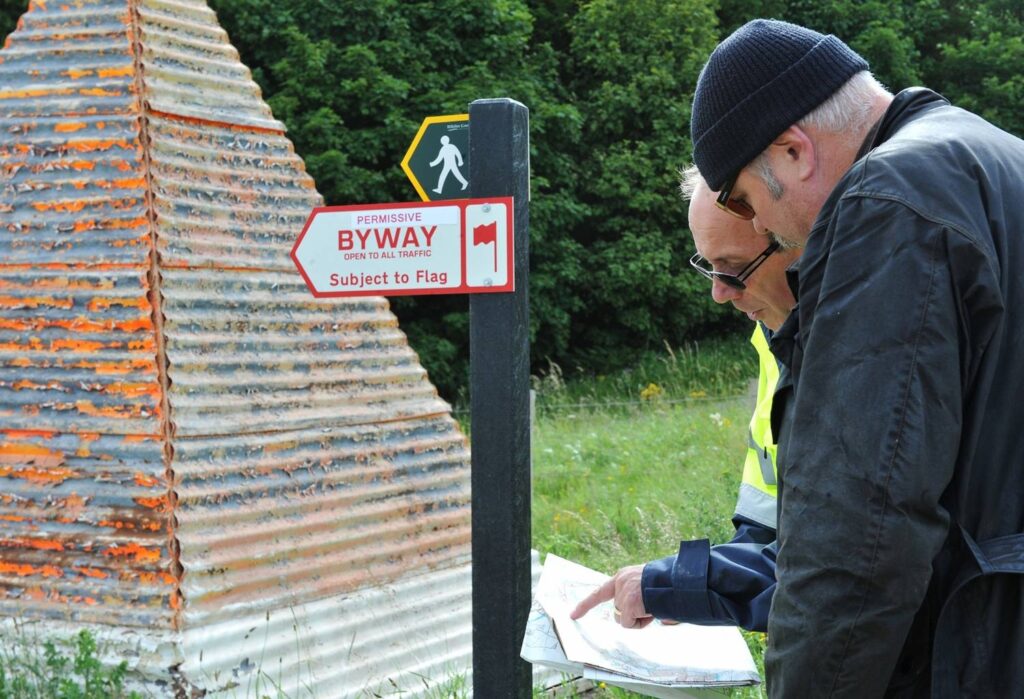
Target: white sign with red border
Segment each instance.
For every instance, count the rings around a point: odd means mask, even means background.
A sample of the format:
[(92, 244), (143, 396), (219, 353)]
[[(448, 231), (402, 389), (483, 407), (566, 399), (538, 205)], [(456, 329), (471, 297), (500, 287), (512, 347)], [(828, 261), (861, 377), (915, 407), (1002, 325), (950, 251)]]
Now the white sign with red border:
[(319, 207), (312, 211), (291, 252), (291, 257), (313, 295), (318, 298), (379, 295), (387, 296), (433, 294), (514, 292), (513, 257), (513, 203), (511, 197), (497, 198)]

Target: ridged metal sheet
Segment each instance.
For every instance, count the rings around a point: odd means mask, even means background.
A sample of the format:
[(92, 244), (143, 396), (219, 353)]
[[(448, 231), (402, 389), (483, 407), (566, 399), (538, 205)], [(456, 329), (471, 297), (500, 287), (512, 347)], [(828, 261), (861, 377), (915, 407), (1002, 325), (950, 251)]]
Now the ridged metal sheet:
[(155, 437), (90, 433), (32, 432), (0, 429), (0, 569), (0, 615), (18, 618), (69, 618), (96, 623), (170, 627), (178, 600), (174, 593), (178, 579), (170, 549), (168, 488), (163, 476), (163, 441)]
[(348, 303), (326, 305), (313, 299), (296, 274), (231, 272), (168, 269), (163, 272), (164, 309), (174, 422), (177, 436), (222, 435), (299, 427), (348, 425), (444, 414), (448, 406), (441, 401), (382, 299), (357, 299)]
[(156, 346), (145, 272), (132, 268), (27, 269), (0, 264), (0, 428), (39, 431), (150, 435), (160, 435), (161, 399), (156, 359)]
[(159, 0), (82, 0), (65, 4), (35, 0), (0, 53), (0, 481), (0, 613), (32, 618), (54, 617), (200, 633), (211, 624), (319, 603), (412, 575), (427, 580), (469, 560), (468, 444), (420, 365), (383, 298), (315, 301), (292, 268), (287, 254), (310, 209), (323, 200), (206, 2)]
[(171, 624), (179, 606), (162, 431), (161, 394), (150, 291), (150, 232), (147, 218), (145, 169), (135, 88), (135, 65), (129, 37), (130, 14), (126, 3), (108, 2), (49, 12), (36, 2), (0, 54), (0, 526), (0, 611), (23, 618), (56, 617), (134, 625)]
[(177, 516), (182, 552), (185, 629), (266, 609), (274, 609), (382, 583), (426, 566), (442, 567), (466, 556), (470, 534), (463, 523), (470, 493), (460, 466), (467, 456), (464, 442), (447, 415), (434, 418), (347, 427), (319, 427), (302, 431), (176, 441)]
[(249, 71), (240, 61), (238, 53), (230, 44), (226, 33), (217, 23), (215, 14), (203, 0), (144, 0), (138, 4), (140, 34), (145, 75), (145, 98), (151, 111), (245, 127), (284, 131), (284, 125), (273, 117)]
[(191, 120), (153, 116), (148, 120), (152, 176), (160, 233), (158, 243), (163, 267), (223, 268), (227, 263), (236, 268), (278, 270), (292, 277), (293, 271), (288, 253), (311, 208), (323, 203), (289, 141), (279, 133), (244, 130)]
[[(434, 699), (444, 696), (461, 696), (460, 686), (472, 694), (472, 660), (471, 565), (462, 563), (434, 573), (409, 576), (377, 587), (263, 613), (243, 612), (219, 621), (172, 634), (159, 629), (146, 632), (128, 627), (95, 628), (102, 658), (111, 667), (126, 659), (131, 670), (125, 689), (140, 691), (145, 696), (193, 696), (201, 689), (209, 699), (240, 699), (244, 697), (286, 696), (290, 699), (392, 697)], [(71, 638), (82, 626), (52, 621), (39, 622), (18, 631), (0, 619), (0, 642), (10, 648), (12, 638)], [(561, 684), (566, 678), (561, 673), (542, 666), (534, 666), (533, 686), (543, 688)], [(533, 586), (537, 583), (541, 570), (536, 550), (532, 558)]]

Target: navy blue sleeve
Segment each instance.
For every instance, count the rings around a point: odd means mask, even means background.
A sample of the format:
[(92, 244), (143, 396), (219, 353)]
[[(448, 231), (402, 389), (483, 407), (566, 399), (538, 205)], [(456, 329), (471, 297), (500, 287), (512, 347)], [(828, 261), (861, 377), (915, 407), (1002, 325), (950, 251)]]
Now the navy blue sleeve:
[(643, 600), (647, 612), (661, 619), (669, 619), (703, 625), (736, 625), (752, 631), (766, 631), (769, 608), (776, 585), (775, 572), (776, 542), (762, 543), (748, 540), (751, 536), (764, 537), (764, 531), (754, 532), (737, 528), (737, 537), (728, 543), (712, 547), (706, 539), (680, 542), (679, 554), (648, 563), (644, 568), (641, 580)]
[(748, 543), (769, 544), (775, 541), (777, 534), (774, 528), (768, 527), (748, 519), (740, 515), (735, 515), (732, 521), (736, 531), (732, 539), (729, 543)]

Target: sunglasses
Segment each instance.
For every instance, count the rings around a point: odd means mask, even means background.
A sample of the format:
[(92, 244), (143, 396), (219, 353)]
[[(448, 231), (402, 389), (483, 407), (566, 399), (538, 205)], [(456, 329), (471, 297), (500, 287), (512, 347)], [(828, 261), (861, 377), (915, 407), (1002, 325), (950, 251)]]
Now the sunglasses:
[(735, 275), (722, 272), (715, 271), (708, 261), (698, 253), (694, 254), (689, 261), (691, 266), (705, 277), (713, 281), (717, 279), (736, 290), (746, 290), (745, 280), (749, 278), (763, 262), (779, 249), (780, 243), (773, 241), (767, 248)]
[(730, 214), (744, 220), (752, 220), (755, 216), (754, 210), (745, 201), (734, 199), (731, 196), (738, 175), (731, 178), (725, 182), (716, 199), (716, 206)]

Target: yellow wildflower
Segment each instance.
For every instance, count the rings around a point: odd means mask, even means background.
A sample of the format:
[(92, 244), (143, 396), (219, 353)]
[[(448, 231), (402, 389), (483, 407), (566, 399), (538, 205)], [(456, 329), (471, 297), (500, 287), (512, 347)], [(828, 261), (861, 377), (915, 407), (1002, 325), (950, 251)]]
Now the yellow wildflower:
[(656, 399), (663, 395), (664, 391), (657, 383), (649, 383), (645, 388), (641, 390), (640, 395), (641, 399), (646, 400), (651, 400)]

